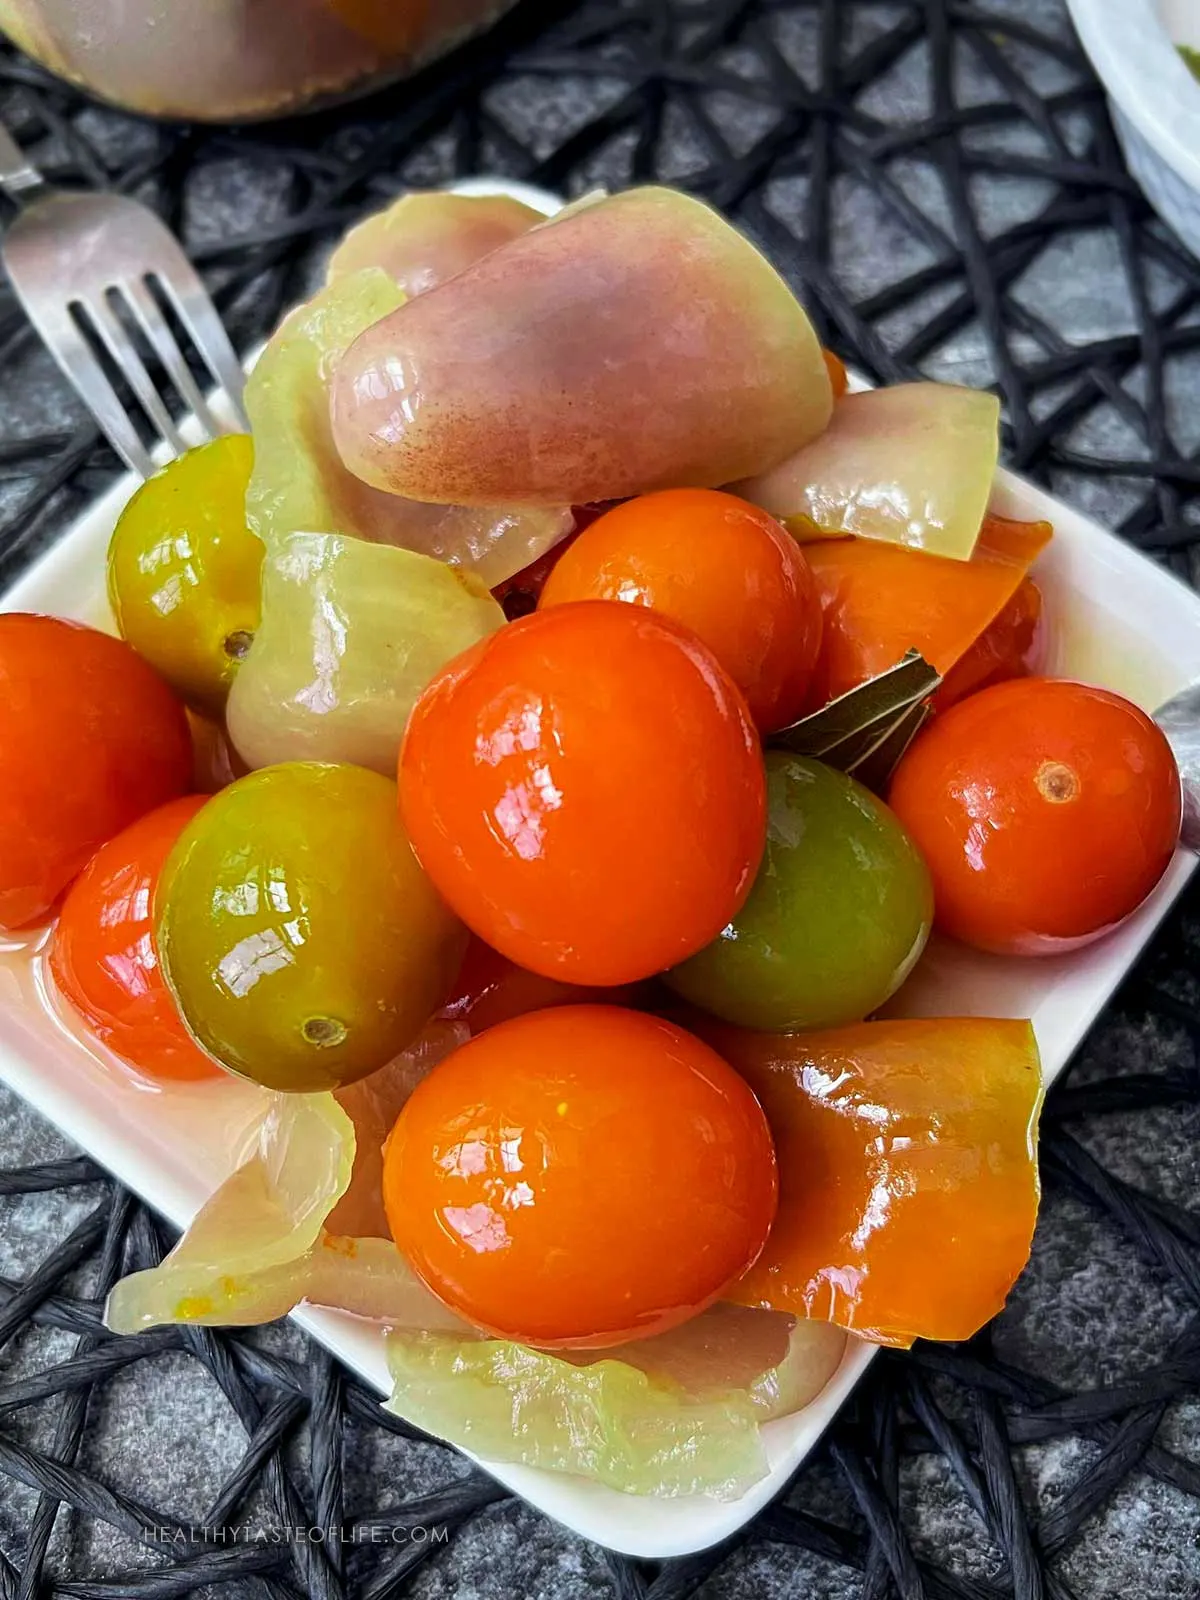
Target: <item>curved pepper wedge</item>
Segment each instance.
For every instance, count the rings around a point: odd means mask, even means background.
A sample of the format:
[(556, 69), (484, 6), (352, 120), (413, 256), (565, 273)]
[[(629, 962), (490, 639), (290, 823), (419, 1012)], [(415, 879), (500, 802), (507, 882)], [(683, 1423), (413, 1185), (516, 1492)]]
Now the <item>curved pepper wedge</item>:
[(806, 543), (805, 556), (816, 578), (824, 615), (823, 643), (814, 681), (814, 705), (822, 704), (896, 665), (909, 649), (915, 649), (945, 677), (1012, 600), (1035, 559), (1052, 539), (1053, 528), (1048, 522), (1020, 522), (987, 515), (973, 557), (963, 562), (868, 539), (852, 538)]
[(725, 1296), (740, 1303), (832, 1322), (874, 1342), (905, 1347), (918, 1337), (943, 1340), (967, 1339), (998, 1312), (1028, 1257), (1040, 1198), (1034, 1140), (1043, 1093), (1037, 1042), (1028, 1022), (972, 1018), (868, 1022), (821, 1033), (770, 1035), (692, 1020), (696, 1030), (743, 1075), (760, 1100), (774, 1134), (781, 1182), (777, 1219), (759, 1261)]

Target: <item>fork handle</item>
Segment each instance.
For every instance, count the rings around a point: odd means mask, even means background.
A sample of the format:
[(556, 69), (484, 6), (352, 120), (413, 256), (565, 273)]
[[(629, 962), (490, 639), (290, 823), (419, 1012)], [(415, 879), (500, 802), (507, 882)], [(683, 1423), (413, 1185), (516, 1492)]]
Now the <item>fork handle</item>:
[(30, 195), (46, 186), (42, 175), (22, 151), (4, 126), (0, 122), (0, 188), (13, 200), (19, 204), (24, 202)]

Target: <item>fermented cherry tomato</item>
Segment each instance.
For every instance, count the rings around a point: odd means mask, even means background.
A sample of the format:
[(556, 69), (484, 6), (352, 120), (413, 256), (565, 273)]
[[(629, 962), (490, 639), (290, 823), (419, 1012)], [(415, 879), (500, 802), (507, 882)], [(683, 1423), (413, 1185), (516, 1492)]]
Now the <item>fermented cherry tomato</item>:
[(460, 1315), (494, 1333), (536, 1345), (601, 1346), (663, 1331), (712, 1301), (756, 1260), (768, 1235), (778, 1199), (772, 1139), (761, 1109), (745, 1082), (707, 1046), (671, 1022), (611, 1006), (578, 1006), (531, 1013), (489, 1030), (447, 1057), (419, 1084), (401, 1112), (385, 1149), (383, 1189), (389, 1227), (421, 1279)]
[(413, 710), (400, 760), (400, 797), (405, 826), (419, 859), (445, 900), (479, 936), (523, 968), (569, 982), (609, 986), (647, 978), (703, 946), (731, 919), (749, 891), (765, 842), (765, 779), (758, 741), (742, 695), (702, 642), (671, 620), (641, 608), (602, 602), (558, 606), (512, 623), (460, 656), (433, 680)]
[(543, 588), (538, 609), (578, 600), (613, 600), (649, 607), (688, 627), (706, 644), (741, 689), (760, 730), (770, 733), (802, 716), (821, 639), (821, 606), (811, 571), (795, 540), (767, 513), (734, 496), (712, 489), (677, 489), (640, 496), (611, 510), (581, 534), (555, 565)]
[(631, 1006), (652, 989), (650, 985), (602, 989), (567, 983), (522, 969), (473, 935), (451, 995), (438, 1014), (440, 1018), (464, 1024), (473, 1036), (514, 1017), (555, 1006), (588, 1002)]
[(192, 748), (185, 710), (167, 687), (126, 643), (79, 624), (38, 615), (0, 614), (0, 926), (16, 929), (42, 920), (98, 848), (141, 815), (190, 790), (192, 777)]
[(170, 1080), (223, 1076), (222, 1071), (190, 1038), (162, 977), (154, 935), (153, 899), (162, 868), (182, 830), (204, 804), (207, 796), (193, 794), (169, 803), (143, 817), (101, 847), (67, 893), (54, 935), (49, 961), (57, 988), (94, 1031), (114, 1052), (152, 1078)]
[(220, 791), (186, 827), (164, 867), (156, 901), (156, 933), (164, 978), (191, 1034), (228, 1070), (274, 1091), (304, 1093), (338, 1089), (377, 1072), (409, 1047), (448, 995), (468, 939), (420, 869), (398, 823), (395, 783), (352, 764), (291, 762), (264, 767)]
[(1156, 885), (1170, 862), (1180, 831), (1181, 797), (1177, 765), (1164, 735), (1140, 709), (1113, 693), (1065, 681), (1035, 678), (997, 685), (954, 706), (919, 736), (895, 773), (889, 800), (928, 861), (934, 884), (936, 922), (945, 932), (979, 948), (999, 953), (1032, 955), (1070, 950), (1093, 941), (1133, 912)]
[(932, 700), (933, 710), (944, 711), (952, 704), (996, 683), (1039, 674), (1044, 656), (1043, 602), (1041, 592), (1032, 578), (1026, 577), (1012, 598), (991, 624), (950, 670)]
[(260, 619), (263, 545), (246, 524), (246, 493), (253, 466), (253, 446), (249, 434), (226, 434), (188, 451), (147, 480), (128, 503), (113, 533), (108, 556), (109, 595), (120, 632), (193, 709), (220, 718), (234, 677), (249, 648)]

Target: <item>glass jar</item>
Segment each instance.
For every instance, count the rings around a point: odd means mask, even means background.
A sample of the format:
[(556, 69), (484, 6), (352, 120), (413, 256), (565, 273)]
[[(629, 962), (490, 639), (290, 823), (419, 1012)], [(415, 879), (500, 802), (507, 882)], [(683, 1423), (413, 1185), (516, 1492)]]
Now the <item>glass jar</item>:
[(494, 20), (514, 0), (0, 0), (0, 26), (21, 48), (51, 70), (104, 99), (149, 115), (211, 121), (236, 121), (282, 115), (360, 91), (413, 70)]

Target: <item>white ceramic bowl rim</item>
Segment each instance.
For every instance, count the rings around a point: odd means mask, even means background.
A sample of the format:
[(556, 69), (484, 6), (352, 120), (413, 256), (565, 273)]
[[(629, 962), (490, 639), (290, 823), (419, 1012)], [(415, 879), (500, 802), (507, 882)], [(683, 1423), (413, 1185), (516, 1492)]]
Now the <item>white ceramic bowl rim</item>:
[(1200, 87), (1171, 38), (1155, 0), (1067, 0), (1074, 25), (1099, 77), (1125, 116), (1171, 166), (1200, 192)]

